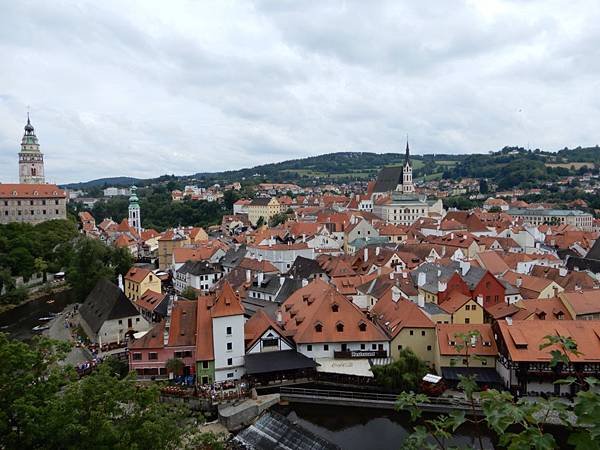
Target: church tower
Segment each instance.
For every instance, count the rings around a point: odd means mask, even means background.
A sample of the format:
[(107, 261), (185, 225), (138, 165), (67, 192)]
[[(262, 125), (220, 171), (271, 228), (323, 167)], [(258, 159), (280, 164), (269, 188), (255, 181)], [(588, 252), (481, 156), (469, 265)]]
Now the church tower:
[(406, 194), (415, 193), (415, 188), (413, 184), (412, 173), (412, 166), (410, 160), (410, 154), (409, 145), (407, 139), (405, 154), (405, 160), (403, 168), (402, 192)]
[(43, 155), (40, 150), (40, 147), (28, 114), (27, 119), (27, 123), (24, 128), (25, 132), (21, 144), (21, 150), (19, 153), (19, 182), (23, 184), (45, 184), (44, 168)]
[(141, 218), (140, 211), (139, 200), (136, 193), (137, 189), (137, 186), (132, 186), (130, 190), (131, 190), (131, 194), (129, 199), (129, 203), (128, 212), (129, 213), (128, 220), (130, 226), (136, 229), (138, 234), (142, 232), (141, 223)]

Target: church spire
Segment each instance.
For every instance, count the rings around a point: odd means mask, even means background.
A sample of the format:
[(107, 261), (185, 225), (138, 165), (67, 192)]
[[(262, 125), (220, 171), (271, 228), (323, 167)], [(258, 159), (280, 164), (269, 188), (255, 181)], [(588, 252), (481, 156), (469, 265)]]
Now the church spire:
[(409, 147), (408, 136), (407, 136), (405, 154), (405, 164), (410, 164), (410, 152)]

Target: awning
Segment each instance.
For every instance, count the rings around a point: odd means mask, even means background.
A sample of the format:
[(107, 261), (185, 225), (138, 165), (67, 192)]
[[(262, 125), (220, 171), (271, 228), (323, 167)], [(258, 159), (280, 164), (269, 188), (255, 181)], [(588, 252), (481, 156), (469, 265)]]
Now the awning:
[(442, 375), (444, 379), (451, 381), (459, 381), (459, 375), (465, 376), (476, 375), (475, 381), (478, 383), (486, 383), (503, 384), (503, 381), (494, 368), (469, 367), (471, 368), (463, 367), (444, 367), (442, 370)]
[(442, 377), (432, 374), (427, 373), (423, 378), (422, 381), (428, 382), (433, 384), (437, 384), (440, 380), (441, 382)]
[(317, 368), (317, 372), (328, 373), (332, 373), (365, 377), (371, 378), (374, 376), (371, 370), (371, 365), (368, 359), (346, 359), (324, 358), (317, 358), (317, 363), (320, 365)]
[(282, 351), (277, 351), (258, 353), (250, 353), (245, 356), (245, 362), (246, 374), (251, 375), (285, 371), (306, 369), (315, 368), (317, 365), (314, 360), (294, 350), (286, 350)]

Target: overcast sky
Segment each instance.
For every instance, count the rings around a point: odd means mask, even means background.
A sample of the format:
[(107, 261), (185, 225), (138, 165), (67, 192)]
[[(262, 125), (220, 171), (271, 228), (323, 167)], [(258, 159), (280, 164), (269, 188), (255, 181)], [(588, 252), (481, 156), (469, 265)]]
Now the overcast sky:
[(17, 181), (17, 154), (28, 107), (46, 159), (47, 180), (62, 183), (112, 176), (154, 177), (165, 173), (185, 174), (240, 168), (280, 160), (339, 151), (401, 152), (408, 133), (414, 153), (482, 153), (511, 144), (553, 150), (566, 146), (597, 145), (600, 125), (600, 1), (578, 1), (425, 1), (238, 1), (49, 1), (0, 0), (0, 182)]

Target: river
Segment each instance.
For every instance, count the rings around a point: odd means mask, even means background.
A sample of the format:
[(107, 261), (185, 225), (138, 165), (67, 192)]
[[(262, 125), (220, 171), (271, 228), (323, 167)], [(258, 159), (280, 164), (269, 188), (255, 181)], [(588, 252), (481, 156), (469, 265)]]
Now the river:
[[(26, 340), (30, 339), (36, 333), (32, 331), (32, 328), (43, 323), (38, 318), (48, 316), (49, 313), (59, 313), (69, 304), (73, 303), (75, 300), (72, 290), (66, 290), (59, 292), (46, 295), (30, 301), (5, 312), (0, 315), (0, 331), (7, 333), (12, 339)], [(48, 301), (54, 301), (49, 304)]]
[[(386, 449), (398, 449), (410, 431), (407, 415), (390, 410), (366, 408), (351, 408), (343, 407), (295, 403), (289, 406), (283, 406), (277, 405), (274, 409), (305, 428), (337, 445), (345, 450)], [(462, 426), (452, 439), (452, 444), (464, 448), (479, 448), (474, 428), (467, 426)], [(491, 440), (487, 436), (484, 440), (484, 448), (494, 448)]]

